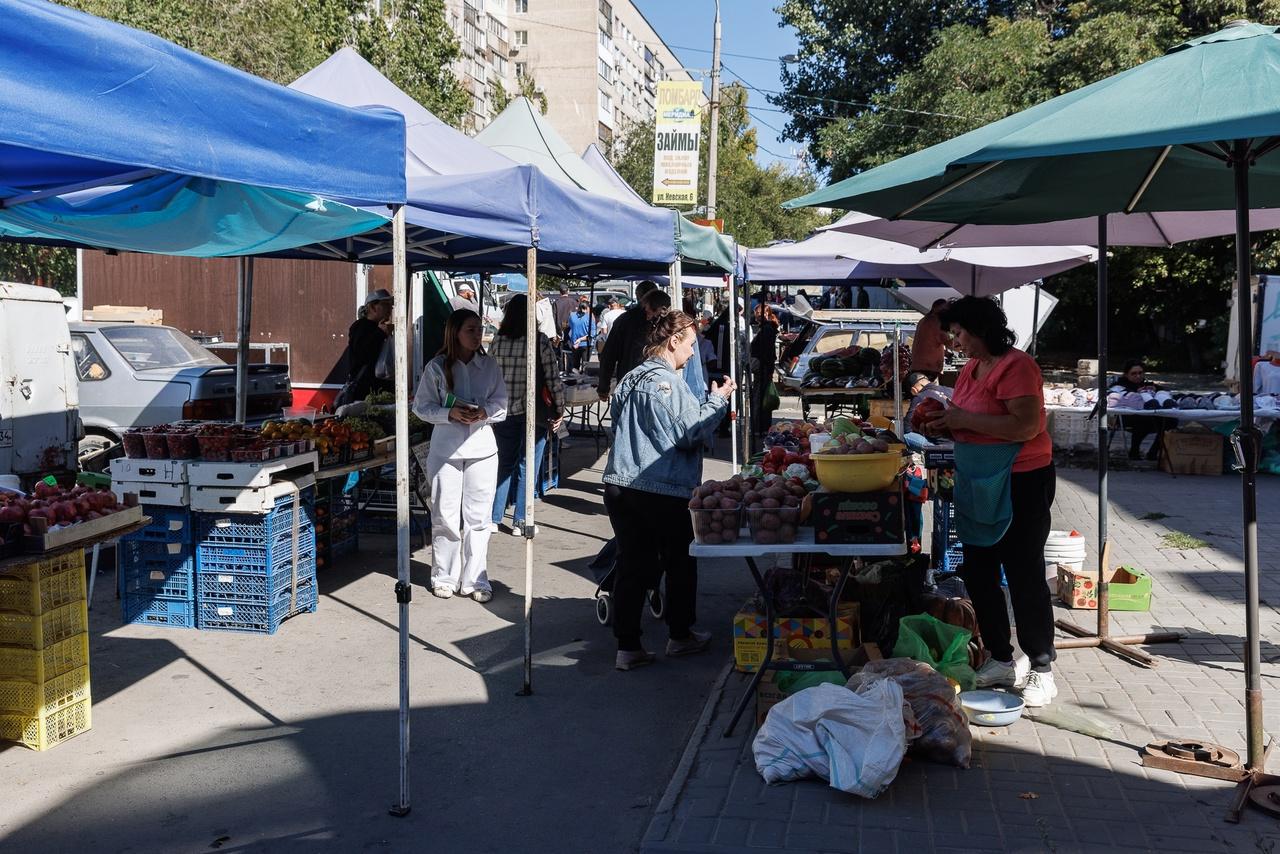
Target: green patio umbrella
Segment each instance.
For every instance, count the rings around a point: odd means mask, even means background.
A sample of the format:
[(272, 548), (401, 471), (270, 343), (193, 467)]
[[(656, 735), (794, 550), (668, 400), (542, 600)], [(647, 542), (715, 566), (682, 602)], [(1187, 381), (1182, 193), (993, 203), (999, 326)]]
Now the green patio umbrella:
[(1232, 438), (1242, 473), (1246, 617), (1246, 712), (1248, 720), (1248, 770), (1261, 773), (1264, 763), (1259, 639), (1256, 474), (1261, 438), (1254, 424), (1252, 385), (1252, 312), (1250, 295), (1249, 209), (1280, 206), (1280, 92), (1280, 29), (1238, 21), (1219, 32), (1185, 42), (1161, 57), (956, 138), (788, 202), (788, 206), (822, 205), (851, 209), (888, 218), (991, 225), (1033, 223), (1096, 215), (1099, 225), (1100, 285), (1105, 283), (1106, 221), (1110, 213), (1236, 209), (1238, 322), (1240, 347), (1241, 425)]

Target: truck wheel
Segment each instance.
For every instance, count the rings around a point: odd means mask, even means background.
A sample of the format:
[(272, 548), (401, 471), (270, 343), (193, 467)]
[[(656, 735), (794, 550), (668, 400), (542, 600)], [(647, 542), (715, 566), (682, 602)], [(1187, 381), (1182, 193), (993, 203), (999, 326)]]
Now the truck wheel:
[(87, 456), (110, 448), (117, 444), (115, 440), (104, 436), (93, 434), (88, 434), (78, 442), (78, 459), (83, 459)]

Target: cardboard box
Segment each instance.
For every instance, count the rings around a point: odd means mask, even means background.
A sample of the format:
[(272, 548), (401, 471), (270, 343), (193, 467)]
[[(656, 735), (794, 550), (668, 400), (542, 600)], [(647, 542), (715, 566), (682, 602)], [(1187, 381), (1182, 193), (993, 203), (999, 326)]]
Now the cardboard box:
[(1174, 474), (1207, 475), (1221, 475), (1223, 466), (1224, 438), (1220, 434), (1214, 433), (1168, 431), (1163, 434), (1163, 451), (1160, 463), (1161, 470)]
[[(773, 628), (775, 660), (812, 661), (830, 659), (831, 653), (828, 621), (824, 616), (776, 617)], [(767, 643), (765, 632), (766, 618), (749, 603), (735, 615), (733, 631), (735, 666), (739, 672), (754, 672), (764, 659)], [(857, 603), (845, 603), (840, 606), (836, 627), (838, 647), (843, 654), (849, 654), (860, 641), (859, 611)]]
[(901, 483), (890, 490), (864, 493), (840, 493), (821, 490), (812, 493), (812, 512), (810, 520), (815, 530), (815, 542), (819, 544), (891, 544), (904, 542), (904, 502)]
[[(1153, 585), (1151, 577), (1142, 570), (1129, 567), (1119, 567), (1112, 571), (1109, 581), (1109, 609), (1119, 611), (1146, 611), (1150, 609)], [(1065, 605), (1072, 608), (1098, 609), (1097, 593), (1098, 575), (1097, 570), (1074, 570), (1058, 563), (1058, 595)]]
[[(781, 691), (777, 683), (777, 671), (769, 670), (763, 674), (757, 687), (756, 700), (756, 727), (762, 725), (770, 709), (788, 696)], [(878, 646), (874, 643), (863, 643), (845, 657), (845, 664), (854, 668), (859, 668), (870, 662), (883, 659)]]

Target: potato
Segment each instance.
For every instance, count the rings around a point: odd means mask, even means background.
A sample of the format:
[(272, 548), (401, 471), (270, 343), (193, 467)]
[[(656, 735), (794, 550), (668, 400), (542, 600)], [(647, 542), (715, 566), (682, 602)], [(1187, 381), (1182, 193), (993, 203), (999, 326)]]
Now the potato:
[(794, 543), (796, 536), (796, 526), (784, 523), (779, 526), (777, 534), (780, 542), (785, 543)]
[(760, 494), (753, 490), (746, 493), (743, 498), (744, 502), (749, 505), (758, 502), (761, 498)]
[(690, 509), (695, 510), (702, 508), (702, 502), (701, 497), (696, 495), (692, 498), (691, 498), (688, 505)]
[(765, 498), (761, 503), (762, 507), (768, 509), (775, 509), (780, 507), (781, 505), (780, 501), (771, 497), (769, 498)]
[(772, 545), (778, 543), (778, 536), (776, 531), (770, 530), (756, 530), (753, 535), (753, 539), (755, 543), (765, 545)]
[(717, 533), (721, 532), (723, 529), (722, 521), (714, 519), (708, 523), (708, 527), (709, 531)]
[(708, 495), (702, 499), (702, 505), (704, 509), (714, 509), (719, 507), (719, 498), (714, 495)]
[(765, 512), (761, 512), (757, 519), (757, 529), (772, 530), (780, 529), (781, 523), (779, 516), (773, 513)]
[(720, 501), (720, 510), (736, 510), (739, 504), (739, 501), (728, 497), (722, 497)]
[(754, 511), (762, 509), (764, 505), (762, 502), (755, 502), (748, 505), (747, 509)]
[(787, 497), (783, 500), (782, 505), (785, 508), (798, 508), (800, 504), (801, 499), (793, 495)]
[(722, 543), (722, 539), (720, 534), (716, 532), (708, 532), (702, 539), (702, 544), (717, 545)]
[(728, 544), (734, 543), (737, 541), (739, 533), (736, 528), (726, 528), (722, 529), (721, 536), (723, 543)]

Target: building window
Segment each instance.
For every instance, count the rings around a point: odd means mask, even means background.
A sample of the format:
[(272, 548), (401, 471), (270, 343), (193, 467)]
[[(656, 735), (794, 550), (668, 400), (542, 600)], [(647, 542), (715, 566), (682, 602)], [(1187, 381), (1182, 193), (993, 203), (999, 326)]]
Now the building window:
[(607, 61), (601, 58), (598, 61), (599, 76), (609, 83), (612, 83), (613, 77), (613, 70)]
[(513, 4), (514, 8), (513, 11), (517, 14), (528, 14), (528, 0), (514, 0)]
[(599, 0), (599, 13), (605, 18), (612, 20), (613, 17), (612, 8), (609, 0)]
[(602, 112), (607, 115), (612, 115), (612, 99), (610, 95), (603, 91), (599, 91), (599, 107)]
[(507, 32), (507, 28), (502, 22), (495, 18), (490, 16), (488, 19), (488, 30), (489, 34), (502, 41), (507, 41), (508, 36)]
[(598, 139), (605, 147), (606, 152), (611, 149), (613, 141), (613, 130), (603, 123), (598, 123)]
[(523, 47), (528, 45), (528, 30), (514, 30), (514, 39), (513, 43), (514, 45)]
[(506, 58), (496, 54), (493, 57), (493, 67), (498, 76), (505, 78), (507, 74), (508, 62)]
[(515, 76), (518, 78), (523, 78), (527, 76), (527, 63), (522, 61), (518, 61), (514, 64)]

